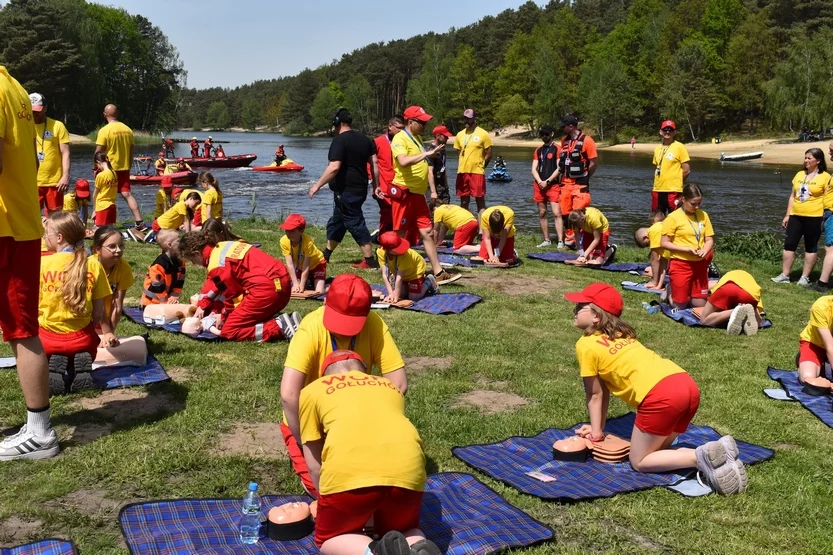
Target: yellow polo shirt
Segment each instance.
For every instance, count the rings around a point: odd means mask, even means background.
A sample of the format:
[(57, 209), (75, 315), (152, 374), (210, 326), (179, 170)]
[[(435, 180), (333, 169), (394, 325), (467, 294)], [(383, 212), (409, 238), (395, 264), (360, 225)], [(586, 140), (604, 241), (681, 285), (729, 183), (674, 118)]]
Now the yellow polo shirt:
[(435, 223), (441, 223), (450, 231), (454, 231), (458, 228), (470, 222), (477, 221), (471, 212), (457, 205), (448, 204), (444, 204), (439, 206), (434, 210), (433, 219)]
[(393, 158), (395, 175), (393, 180), (393, 184), (406, 186), (411, 193), (424, 195), (428, 187), (428, 178), (429, 166), (426, 160), (406, 167), (400, 166), (397, 157), (401, 155), (411, 156), (420, 154), (424, 150), (422, 141), (420, 137), (415, 137), (402, 130), (395, 135), (391, 142), (391, 150)]
[(653, 158), (653, 163), (656, 169), (659, 169), (659, 175), (655, 174), (654, 178), (653, 191), (658, 192), (677, 192), (681, 193), (683, 189), (683, 173), (682, 164), (689, 162), (690, 160), (687, 150), (683, 144), (677, 141), (673, 141), (670, 145), (660, 145), (655, 148)]
[(652, 250), (657, 250), (660, 256), (667, 259), (669, 258), (669, 251), (661, 247), (662, 232), (663, 226), (663, 222), (656, 222), (648, 228), (649, 248)]
[(35, 134), (36, 150), (42, 159), (38, 171), (38, 186), (43, 187), (55, 187), (63, 174), (63, 168), (60, 144), (70, 144), (70, 139), (65, 125), (61, 122), (47, 117), (45, 123), (40, 125), (35, 124)]
[(424, 277), (426, 269), (425, 259), (413, 249), (408, 249), (408, 251), (402, 255), (395, 255), (388, 253), (381, 247), (377, 249), (377, 258), (380, 266), (387, 266), (390, 275), (395, 277), (397, 272), (402, 274), (402, 281), (411, 281)]
[(504, 217), (504, 228), (508, 228), (508, 237), (515, 237), (516, 229), (514, 225), (514, 211), (505, 206), (494, 206), (486, 209), (481, 216), (480, 224), (481, 230), (486, 233), (491, 233), (489, 225), (489, 219), (492, 213), (497, 210), (503, 213)]
[[(700, 248), (704, 246), (706, 237), (714, 236), (714, 231), (707, 213), (698, 209), (695, 214), (690, 215), (685, 212), (683, 208), (678, 208), (666, 217), (663, 222), (662, 235), (669, 236), (674, 244), (681, 247)], [(670, 252), (670, 258), (693, 261), (697, 261), (701, 259), (691, 253)]]
[(112, 167), (114, 171), (119, 171), (130, 170), (132, 162), (130, 155), (132, 147), (134, 143), (134, 135), (132, 130), (124, 124), (118, 121), (114, 121), (107, 124), (99, 130), (96, 142), (96, 146), (103, 146)]
[[(202, 205), (201, 216), (203, 224), (207, 219), (212, 218), (222, 220), (223, 200), (222, 192), (213, 187), (211, 187), (202, 194)], [(208, 204), (212, 207), (209, 215), (207, 208)]]
[(87, 267), (86, 298), (84, 310), (82, 315), (75, 315), (65, 305), (62, 292), (67, 269), (73, 258), (73, 253), (58, 252), (53, 254), (41, 257), (40, 288), (38, 322), (40, 327), (55, 333), (69, 333), (81, 330), (92, 322), (93, 301), (106, 298), (111, 292), (104, 270), (99, 261), (92, 257), (87, 258)]
[(283, 256), (291, 258), (297, 270), (301, 272), (304, 259), (310, 259), (309, 268), (312, 270), (323, 262), (324, 258), (322, 253), (315, 244), (313, 240), (310, 236), (303, 234), (300, 245), (292, 245), (288, 236), (284, 235), (280, 240), (280, 245)]
[(94, 209), (96, 212), (104, 210), (115, 204), (117, 195), (118, 182), (116, 174), (112, 171), (107, 169), (96, 174), (95, 182), (96, 196)]
[(472, 133), (465, 128), (456, 135), (454, 144), (454, 148), (459, 151), (459, 156), (458, 173), (485, 174), (485, 150), (493, 145), (490, 137), (486, 131), (477, 126)]
[(599, 230), (603, 232), (609, 231), (609, 224), (607, 219), (601, 211), (592, 207), (587, 207), (585, 210), (585, 219), (581, 229), (585, 232), (592, 233), (596, 230)]
[(800, 334), (800, 340), (809, 342), (820, 347), (824, 348), (825, 344), (818, 330), (823, 328), (833, 331), (833, 295), (827, 295), (819, 298), (812, 304), (810, 315), (810, 319), (807, 325)]
[(183, 200), (180, 200), (169, 209), (156, 219), (157, 222), (160, 228), (178, 230), (180, 226), (182, 226), (188, 216), (188, 208)]

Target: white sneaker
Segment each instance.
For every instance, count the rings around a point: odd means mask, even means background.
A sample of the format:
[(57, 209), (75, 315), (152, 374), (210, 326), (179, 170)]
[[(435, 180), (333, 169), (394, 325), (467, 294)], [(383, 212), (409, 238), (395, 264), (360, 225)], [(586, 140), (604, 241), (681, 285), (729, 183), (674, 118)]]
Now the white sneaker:
[(557, 244), (557, 249), (565, 249), (566, 247), (564, 242), (563, 241), (559, 241)]
[(537, 248), (542, 248), (550, 246), (552, 244), (550, 240), (543, 240), (539, 245), (538, 243)]
[(50, 429), (48, 435), (43, 437), (36, 436), (24, 425), (18, 433), (5, 438), (0, 444), (0, 461), (7, 461), (19, 459), (39, 460), (54, 457), (60, 450), (58, 437), (54, 430)]
[(790, 283), (790, 279), (789, 276), (783, 274), (779, 274), (778, 276), (771, 278), (771, 281), (775, 283)]
[(810, 281), (808, 277), (806, 276), (800, 276), (802, 277), (798, 280), (797, 285), (806, 287), (810, 286)]
[(436, 278), (433, 274), (429, 273), (425, 276), (425, 280), (429, 281), (429, 288), (426, 294), (435, 294), (439, 293), (439, 286)]
[(300, 325), (300, 314), (296, 312), (290, 314), (284, 313), (280, 314), (276, 319), (277, 323), (287, 340), (291, 340)]
[(734, 336), (740, 335), (742, 333), (745, 320), (747, 314), (743, 307), (746, 306), (742, 304), (736, 306), (732, 311), (727, 326), (727, 335)]
[(745, 304), (743, 309), (746, 313), (746, 318), (743, 324), (743, 333), (748, 336), (754, 335), (759, 331), (759, 327), (757, 319), (757, 312), (755, 307), (750, 304)]

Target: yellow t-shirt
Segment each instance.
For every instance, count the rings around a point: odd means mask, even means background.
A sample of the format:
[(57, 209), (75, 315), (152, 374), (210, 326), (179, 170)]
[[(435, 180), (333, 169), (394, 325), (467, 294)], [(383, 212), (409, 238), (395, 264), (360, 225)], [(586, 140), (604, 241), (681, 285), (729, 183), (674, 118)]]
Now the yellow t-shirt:
[(732, 270), (723, 275), (715, 286), (710, 289), (712, 294), (719, 288), (725, 284), (730, 282), (735, 284), (748, 293), (757, 301), (757, 307), (763, 310), (762, 295), (762, 291), (760, 286), (755, 280), (752, 275), (745, 271), (741, 270)]
[(118, 185), (118, 181), (114, 172), (109, 170), (104, 170), (97, 174), (95, 180), (96, 198), (95, 207), (95, 211), (105, 210), (110, 206), (115, 204), (116, 200)]
[[(109, 317), (112, 311), (113, 298), (117, 291), (127, 291), (134, 283), (135, 279), (129, 264), (124, 258), (121, 258), (109, 272), (105, 269), (104, 270), (110, 290), (110, 294), (105, 299), (105, 315)], [(100, 261), (99, 255), (93, 255), (93, 258)]]
[(180, 226), (182, 226), (188, 216), (188, 208), (183, 200), (180, 200), (169, 209), (156, 219), (157, 222), (160, 228), (178, 230)]
[(809, 342), (820, 347), (824, 348), (825, 344), (818, 330), (822, 328), (833, 331), (833, 295), (819, 297), (813, 304), (810, 313), (810, 320), (800, 335), (800, 340)]
[[(201, 216), (203, 224), (207, 219), (212, 218), (222, 220), (223, 202), (222, 192), (213, 187), (211, 187), (202, 194), (202, 205)], [(211, 213), (209, 214), (206, 208), (207, 205), (211, 205)]]
[(41, 159), (38, 171), (38, 186), (56, 186), (63, 174), (62, 156), (60, 150), (60, 144), (70, 144), (70, 139), (65, 125), (61, 122), (47, 117), (45, 123), (41, 125), (35, 124), (36, 151)]
[(421, 255), (412, 249), (410, 249), (404, 254), (399, 256), (387, 253), (382, 247), (377, 249), (377, 255), (378, 263), (382, 266), (386, 265), (392, 278), (396, 277), (397, 272), (402, 273), (402, 281), (411, 281), (424, 277), (426, 268), (425, 260)]
[(280, 245), (283, 256), (290, 256), (297, 270), (302, 270), (302, 266), (305, 259), (311, 260), (309, 266), (310, 270), (318, 266), (324, 260), (323, 253), (319, 250), (310, 236), (303, 233), (300, 246), (293, 246), (290, 241), (288, 236), (284, 235), (280, 240)]
[(454, 231), (458, 228), (468, 223), (476, 220), (473, 214), (469, 211), (457, 205), (448, 204), (444, 204), (439, 206), (434, 210), (433, 219), (435, 223), (441, 223), (450, 231)]
[(592, 233), (596, 230), (600, 230), (603, 232), (609, 231), (609, 224), (607, 219), (601, 211), (592, 207), (587, 207), (585, 210), (585, 220), (582, 229), (585, 232)]
[(673, 362), (660, 356), (640, 343), (637, 339), (620, 338), (615, 341), (600, 333), (581, 337), (575, 345), (581, 378), (597, 376), (604, 382), (610, 392), (621, 399), (632, 408), (636, 408), (655, 385), (667, 376), (686, 372)]
[(42, 237), (43, 231), (40, 217), (37, 187), (37, 171), (31, 103), (27, 92), (7, 71), (5, 67), (0, 64), (0, 140), (3, 144), (2, 162), (3, 170), (0, 174), (0, 237), (11, 237), (18, 241), (36, 240)]
[(167, 195), (164, 189), (160, 188), (156, 194), (155, 201), (154, 220), (160, 216), (170, 208), (174, 203), (172, 196)]
[(114, 121), (107, 124), (99, 130), (96, 142), (96, 146), (103, 146), (112, 167), (114, 171), (130, 170), (132, 162), (131, 157), (131, 152), (134, 142), (134, 135), (132, 130), (124, 124), (118, 121)]
[[(505, 206), (494, 206), (486, 209), (481, 216), (480, 224), (481, 230), (486, 233), (490, 233), (489, 220), (492, 213), (497, 210), (503, 213), (504, 217), (504, 228), (509, 228), (508, 237), (514, 237), (515, 235), (516, 229), (514, 225), (514, 211)], [(496, 237), (499, 234), (495, 234)]]
[[(663, 222), (662, 235), (670, 237), (672, 242), (678, 246), (694, 248), (702, 248), (705, 244), (706, 237), (714, 236), (714, 231), (708, 215), (703, 210), (698, 210), (692, 215), (687, 214), (683, 208), (679, 208), (667, 216)], [(701, 260), (691, 253), (670, 252), (670, 258), (694, 261)]]
[(110, 288), (104, 271), (99, 261), (92, 257), (87, 258), (88, 277), (86, 290), (87, 296), (83, 315), (77, 316), (70, 312), (64, 303), (62, 295), (62, 289), (67, 267), (71, 262), (74, 255), (69, 253), (61, 252), (41, 257), (39, 308), (38, 322), (40, 327), (55, 333), (71, 333), (82, 329), (89, 325), (92, 319), (93, 301), (104, 298), (111, 294)]
[(411, 136), (404, 130), (397, 133), (391, 141), (391, 150), (393, 158), (395, 175), (392, 184), (405, 185), (411, 193), (424, 195), (428, 187), (428, 179), (429, 165), (425, 160), (407, 167), (401, 166), (396, 157), (400, 155), (414, 156), (423, 152), (423, 148), (421, 138)]
[(455, 136), (454, 148), (459, 151), (460, 157), (458, 165), (458, 173), (485, 174), (485, 150), (493, 145), (488, 132), (477, 126), (474, 131), (470, 133), (465, 128)]
[(299, 412), (302, 443), (324, 440), (321, 462), (319, 490), (323, 496), (367, 487), (382, 486), (398, 487), (416, 491), (423, 491), (426, 479), (425, 462), (421, 439), (415, 427), (405, 415), (405, 400), (394, 384), (384, 377), (370, 376), (360, 371), (354, 370), (346, 373), (324, 376), (303, 389), (300, 395)]
[(662, 231), (663, 227), (663, 222), (656, 222), (648, 228), (649, 248), (653, 250), (657, 249), (660, 256), (667, 259), (669, 258), (669, 252), (665, 249), (661, 248)]
[(677, 141), (673, 141), (669, 146), (660, 145), (655, 148), (653, 159), (654, 167), (659, 170), (659, 175), (655, 173), (653, 191), (660, 192), (682, 192), (683, 188), (683, 173), (682, 164), (689, 162), (690, 160), (687, 150), (683, 144)]
[(78, 204), (74, 192), (69, 192), (64, 197), (62, 211), (74, 212), (78, 211)]
[(791, 215), (814, 217), (822, 217), (824, 210), (826, 193), (831, 177), (827, 172), (819, 172), (811, 181), (806, 181), (806, 171), (799, 171), (793, 179), (793, 202)]

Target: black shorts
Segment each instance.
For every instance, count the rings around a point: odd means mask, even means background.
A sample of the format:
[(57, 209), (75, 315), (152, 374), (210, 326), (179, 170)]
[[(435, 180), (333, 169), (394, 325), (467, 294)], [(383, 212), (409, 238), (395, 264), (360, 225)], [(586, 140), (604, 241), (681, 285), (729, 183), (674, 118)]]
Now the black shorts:
[(327, 224), (327, 239), (340, 243), (348, 230), (358, 245), (364, 245), (371, 242), (371, 237), (362, 210), (362, 206), (367, 196), (366, 191), (361, 194), (348, 191), (339, 194), (333, 191), (334, 199), (333, 214)]
[(791, 215), (788, 221), (784, 245), (784, 250), (790, 252), (795, 252), (802, 237), (804, 238), (805, 252), (812, 254), (817, 252), (818, 248), (818, 243), (822, 233), (822, 228), (823, 216), (816, 217)]

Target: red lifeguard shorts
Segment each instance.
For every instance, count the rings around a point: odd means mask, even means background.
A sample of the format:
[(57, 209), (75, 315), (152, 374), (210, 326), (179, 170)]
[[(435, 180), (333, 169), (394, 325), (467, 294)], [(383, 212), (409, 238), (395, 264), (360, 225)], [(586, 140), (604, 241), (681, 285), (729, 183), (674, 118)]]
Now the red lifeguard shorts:
[(417, 229), (425, 229), (433, 226), (428, 206), (424, 195), (409, 192), (407, 197), (403, 200), (391, 199), (393, 226), (394, 231), (408, 230), (415, 225)]
[(709, 293), (708, 280), (708, 268), (709, 262), (705, 260), (693, 261), (677, 259), (670, 259), (669, 264), (669, 275), (671, 290), (671, 295), (673, 302), (683, 304), (687, 303), (692, 299), (706, 299)]
[(86, 352), (90, 354), (94, 361), (97, 354), (97, 349), (100, 343), (100, 339), (95, 330), (95, 324), (91, 323), (83, 329), (74, 332), (62, 333), (58, 333), (47, 330), (43, 328), (39, 328), (39, 334), (45, 353), (47, 357), (55, 355), (73, 356), (79, 353)]
[(130, 169), (124, 170), (115, 171), (117, 177), (118, 189), (118, 193), (127, 192), (131, 192), (130, 177)]
[(96, 211), (95, 218), (95, 225), (99, 227), (102, 226), (115, 224), (117, 219), (117, 214), (116, 205), (114, 204), (101, 211)]
[(672, 433), (684, 433), (699, 408), (700, 400), (700, 391), (696, 384), (689, 374), (682, 372), (665, 377), (656, 384), (649, 392), (638, 407), (635, 425), (638, 429), (646, 433), (659, 436), (668, 436)]
[(19, 340), (38, 336), (38, 316), (41, 246), (41, 240), (17, 241), (11, 237), (0, 237), (0, 328), (4, 342)]
[(464, 246), (473, 244), (479, 230), (479, 227), (477, 221), (471, 221), (462, 225), (455, 230), (453, 241), (453, 249), (458, 249)]
[(456, 179), (455, 187), (456, 191), (456, 196), (461, 197), (465, 197), (470, 196), (476, 198), (480, 198), (485, 197), (486, 191), (486, 180), (484, 174), (462, 173), (458, 173)]
[(561, 186), (556, 184), (551, 185), (542, 191), (540, 187), (536, 184), (533, 184), (533, 201), (536, 203), (544, 203), (546, 202), (559, 203), (561, 194)]
[(61, 210), (63, 209), (63, 200), (64, 194), (58, 191), (58, 186), (39, 186), (38, 188), (40, 207), (41, 209), (45, 208), (50, 212)]
[(827, 354), (825, 348), (810, 342), (801, 340), (799, 346), (798, 364), (800, 365), (803, 362), (811, 362), (822, 368), (824, 364), (827, 361)]
[(727, 282), (713, 292), (708, 299), (709, 303), (719, 310), (723, 311), (733, 309), (741, 304), (750, 304), (757, 307), (758, 301), (749, 293), (733, 282)]

